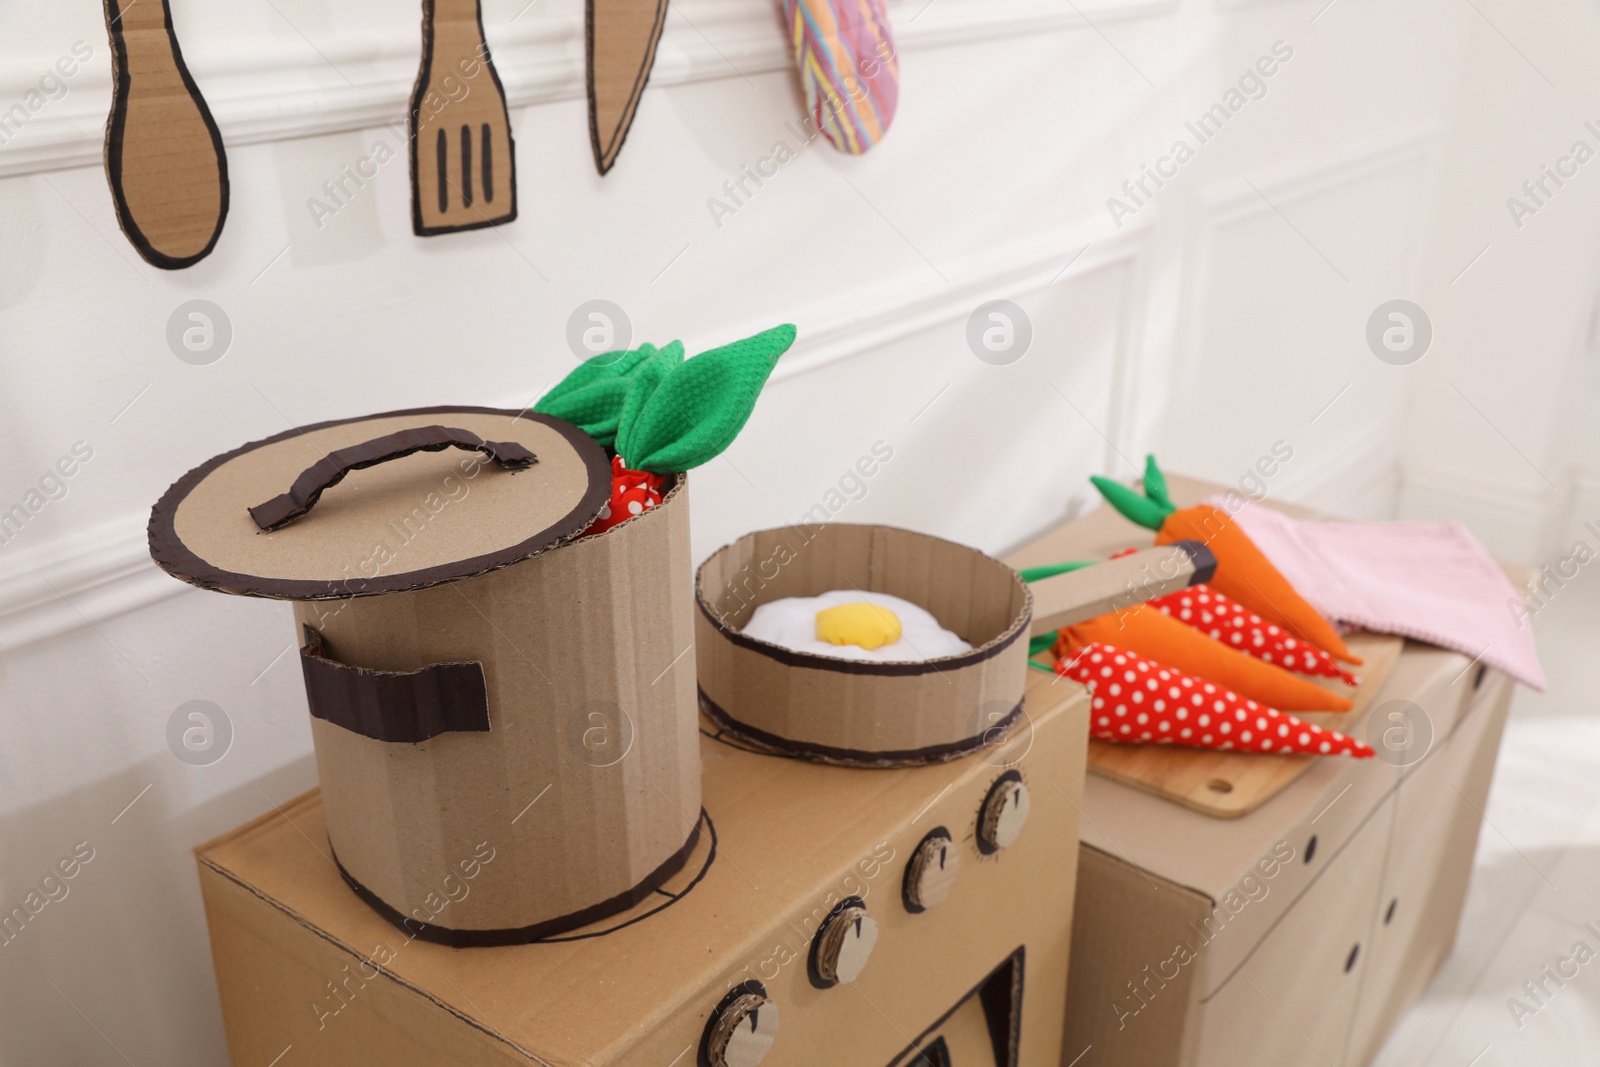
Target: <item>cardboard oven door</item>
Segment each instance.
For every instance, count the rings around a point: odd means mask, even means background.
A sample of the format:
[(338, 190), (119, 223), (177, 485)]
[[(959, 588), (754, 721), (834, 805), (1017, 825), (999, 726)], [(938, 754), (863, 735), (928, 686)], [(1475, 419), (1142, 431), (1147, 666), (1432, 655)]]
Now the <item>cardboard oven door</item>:
[(1200, 1067), (1326, 1067), (1343, 1064), (1346, 1044), (1369, 951), (1366, 943), (1378, 894), (1396, 800), (1392, 795), (1333, 859), (1279, 923), (1217, 992), (1201, 1002)]
[(1019, 949), (965, 997), (912, 1046), (891, 1062), (890, 1067), (1020, 1067), (1021, 993), (1025, 950)]

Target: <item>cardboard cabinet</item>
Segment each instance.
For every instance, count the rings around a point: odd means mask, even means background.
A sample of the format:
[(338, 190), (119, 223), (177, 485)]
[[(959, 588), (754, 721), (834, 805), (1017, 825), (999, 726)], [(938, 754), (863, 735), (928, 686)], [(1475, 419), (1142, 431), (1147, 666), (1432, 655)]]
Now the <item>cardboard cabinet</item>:
[(1494, 671), (1477, 675), (1478, 690), (1455, 731), (1408, 772), (1395, 797), (1388, 859), (1367, 943), (1370, 949), (1370, 976), (1354, 1022), (1346, 1064), (1359, 1065), (1370, 1062), (1391, 1030), (1451, 952), (1464, 903), (1487, 790), (1514, 683)]
[[(1236, 972), (1226, 977), (1220, 990), (1198, 1004), (1201, 1047), (1196, 1061), (1205, 1067), (1235, 1067), (1240, 1064), (1289, 1065), (1324, 1063), (1338, 1064), (1368, 963), (1368, 954), (1362, 951), (1382, 877), (1387, 841), (1382, 832), (1360, 832), (1336, 855), (1330, 857), (1318, 877)], [(1392, 796), (1374, 814), (1375, 825), (1391, 821)]]

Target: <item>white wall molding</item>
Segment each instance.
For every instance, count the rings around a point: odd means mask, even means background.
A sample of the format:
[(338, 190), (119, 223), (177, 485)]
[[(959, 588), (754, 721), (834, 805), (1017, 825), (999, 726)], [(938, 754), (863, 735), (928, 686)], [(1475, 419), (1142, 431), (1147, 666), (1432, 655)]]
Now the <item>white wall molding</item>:
[(1384, 138), (1341, 145), (1331, 152), (1300, 157), (1276, 167), (1248, 173), (1248, 182), (1241, 177), (1214, 184), (1202, 194), (1213, 225), (1220, 228), (1271, 210), (1273, 206), (1296, 202), (1390, 169), (1426, 159), (1436, 137), (1436, 127), (1430, 125), (1401, 130)]
[[(229, 146), (301, 138), (404, 122), (417, 66), (419, 44), (414, 11), (402, 25), (367, 33), (297, 34), (242, 45), (236, 40), (212, 46), (186, 37), (184, 54)], [(680, 0), (672, 6), (649, 85), (655, 88), (787, 70), (792, 63), (776, 6), (764, 0)], [(893, 5), (891, 20), (899, 52), (910, 52), (1057, 31), (1094, 32), (1090, 25), (1175, 12), (1178, 0), (1088, 0), (1076, 5), (1049, 0), (904, 0)], [(96, 64), (75, 76), (65, 96), (47, 102), (0, 149), (0, 177), (99, 164), (110, 93), (104, 38), (96, 38)], [(513, 109), (584, 97), (582, 15), (530, 13), (501, 26), (490, 19), (486, 26), (497, 67)], [(72, 42), (64, 40), (56, 53), (34, 55), (32, 62), (9, 57), (0, 80), (0, 112), (16, 105)]]
[[(110, 619), (159, 602), (190, 587), (159, 570), (150, 558), (146, 538), (147, 512), (142, 512), (34, 545), (0, 548), (0, 652), (7, 652), (87, 626), (97, 626)], [(19, 537), (28, 538), (26, 529)]]
[(1546, 486), (1494, 483), (1432, 466), (1423, 466), (1402, 461), (1400, 485), (1400, 517), (1430, 519), (1448, 516), (1462, 519), (1496, 556), (1529, 563), (1548, 551), (1555, 512), (1570, 502), (1570, 491)]
[(1132, 226), (1116, 232), (1096, 221), (1093, 225), (1056, 230), (1026, 242), (1010, 245), (954, 265), (945, 264), (949, 282), (931, 287), (923, 274), (911, 275), (863, 293), (852, 293), (847, 301), (838, 296), (795, 311), (793, 318), (801, 327), (800, 340), (774, 371), (774, 384), (859, 356), (916, 332), (969, 315), (980, 304), (991, 299), (1014, 299), (1115, 264), (1135, 260), (1143, 247), (1147, 228)]
[(1341, 439), (1339, 451), (1323, 453), (1322, 458), (1306, 462), (1298, 458), (1283, 466), (1281, 476), (1272, 487), (1273, 496), (1296, 502), (1337, 511), (1345, 504), (1364, 495), (1380, 480), (1394, 481), (1398, 476), (1398, 441), (1388, 427), (1373, 425), (1352, 437)]
[[(1057, 230), (946, 268), (952, 281), (931, 292), (926, 278), (916, 272), (874, 289), (798, 309), (793, 319), (802, 326), (801, 339), (772, 377), (774, 386), (803, 374), (820, 372), (928, 328), (966, 315), (980, 303), (993, 298), (1015, 299), (1055, 284), (1139, 257), (1146, 230), (1131, 226), (1115, 233), (1083, 228)], [(18, 548), (0, 548), (0, 654), (145, 608), (190, 588), (158, 569), (149, 556), (146, 535), (148, 513), (142, 510), (85, 531)], [(756, 332), (767, 324), (719, 330), (714, 341)], [(504, 396), (500, 406), (518, 410), (531, 403), (526, 395)]]

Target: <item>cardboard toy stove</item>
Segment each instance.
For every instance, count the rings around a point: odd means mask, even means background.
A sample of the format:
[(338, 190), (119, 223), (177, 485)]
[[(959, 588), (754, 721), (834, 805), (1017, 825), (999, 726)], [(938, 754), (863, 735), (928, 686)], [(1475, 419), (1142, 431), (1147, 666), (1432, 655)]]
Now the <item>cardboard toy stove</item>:
[[(1511, 679), (1458, 653), (1407, 641), (1394, 666), (1350, 724), (1336, 714), (1317, 720), (1372, 742), (1381, 758), (1365, 760), (1169, 752), (1167, 759), (1254, 761), (1240, 776), (1210, 778), (1215, 813), (1199, 812), (1180, 781), (1167, 796), (1151, 795), (1163, 785), (1152, 777), (1142, 789), (1090, 772), (1085, 787), (1066, 1032), (1061, 1064), (1143, 1067), (1356, 1067), (1367, 1063), (1452, 949), (1470, 874), (1487, 792), (1512, 691)], [(1007, 560), (1018, 567), (1103, 556), (1150, 536), (1103, 507), (1043, 536)], [(1181, 507), (1225, 489), (1176, 477), (1169, 487)], [(1263, 779), (1281, 791), (1246, 811), (1233, 798)], [(1409, 731), (1398, 751), (1381, 737), (1394, 728)], [(1288, 762), (1291, 774), (1268, 772)]]
[[(326, 800), (311, 792), (198, 849), (201, 884), (232, 1063), (433, 1067), (532, 1064), (608, 1067), (790, 1067), (805, 1065), (1053, 1067), (1061, 1048), (1088, 705), (1082, 690), (1034, 670), (1028, 674), (1028, 720), (993, 745), (964, 759), (885, 770), (850, 769), (758, 753), (727, 739), (699, 738), (705, 770), (703, 832), (686, 867), (632, 910), (536, 944), (462, 950), (415, 940), (386, 923), (346, 889), (324, 843)], [(470, 907), (509, 854), (497, 849), (464, 865), (435, 872), (442, 922)], [(517, 824), (558, 825), (562, 816), (539, 801)]]
[[(692, 1053), (702, 1067), (825, 1063), (1044, 1067), (1059, 1058), (1087, 725), (1083, 690), (1025, 666), (1026, 636), (1205, 579), (1210, 553), (1176, 544), (1027, 587), (1006, 567), (960, 545), (884, 527), (802, 528), (752, 535), (707, 562), (700, 584), (707, 689), (733, 713), (696, 736), (694, 675), (674, 668), (691, 642), (682, 484), (660, 506), (601, 535), (566, 541), (597, 513), (604, 454), (578, 430), (550, 418), (452, 407), (313, 426), (218, 457), (175, 484), (152, 515), (152, 546), (168, 570), (211, 589), (295, 599), (322, 787), (198, 851), (230, 1049), (236, 1063), (270, 1062), (292, 1047), (297, 1062), (673, 1064)], [(758, 601), (840, 582), (923, 599), (975, 647), (974, 655), (865, 672), (741, 640), (731, 622)], [(778, 576), (732, 581), (749, 555), (773, 539), (796, 550)], [(631, 741), (594, 753), (587, 736), (597, 695), (609, 700), (600, 721), (630, 723)], [(377, 577), (350, 563), (375, 541), (401, 540)], [(562, 740), (549, 712), (570, 708), (571, 732)], [(396, 525), (415, 513), (426, 528), (405, 536)], [(782, 713), (762, 719), (762, 686)], [(451, 446), (488, 454), (461, 463)]]
[[(180, 479), (154, 508), (150, 526), (151, 553), (169, 573), (211, 590), (292, 600), (312, 723), (330, 861), (368, 905), (415, 936), (455, 945), (508, 944), (545, 937), (630, 909), (678, 873), (702, 841), (694, 682), (690, 670), (667, 670), (692, 641), (687, 500), (682, 475), (658, 507), (601, 534), (577, 538), (610, 498), (611, 470), (601, 445), (572, 425), (541, 414), (442, 406), (334, 422), (293, 430), (215, 458)], [(475, 871), (472, 894), (437, 917), (441, 877), (468, 865)], [(593, 730), (611, 731), (631, 758), (594, 757), (584, 740)]]

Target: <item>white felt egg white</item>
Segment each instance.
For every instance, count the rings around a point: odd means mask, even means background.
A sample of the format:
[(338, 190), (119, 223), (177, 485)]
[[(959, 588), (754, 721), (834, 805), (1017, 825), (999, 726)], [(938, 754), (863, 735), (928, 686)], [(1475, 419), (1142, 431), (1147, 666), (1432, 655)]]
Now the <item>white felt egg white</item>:
[[(888, 594), (837, 589), (814, 597), (781, 598), (758, 606), (742, 631), (748, 636), (797, 651), (828, 657), (877, 661), (918, 662), (969, 651), (972, 645), (940, 626), (933, 614), (916, 604)], [(869, 650), (853, 643), (839, 645), (817, 639), (816, 620), (818, 612), (839, 605), (866, 603), (887, 609), (898, 618), (901, 632), (899, 640)]]

